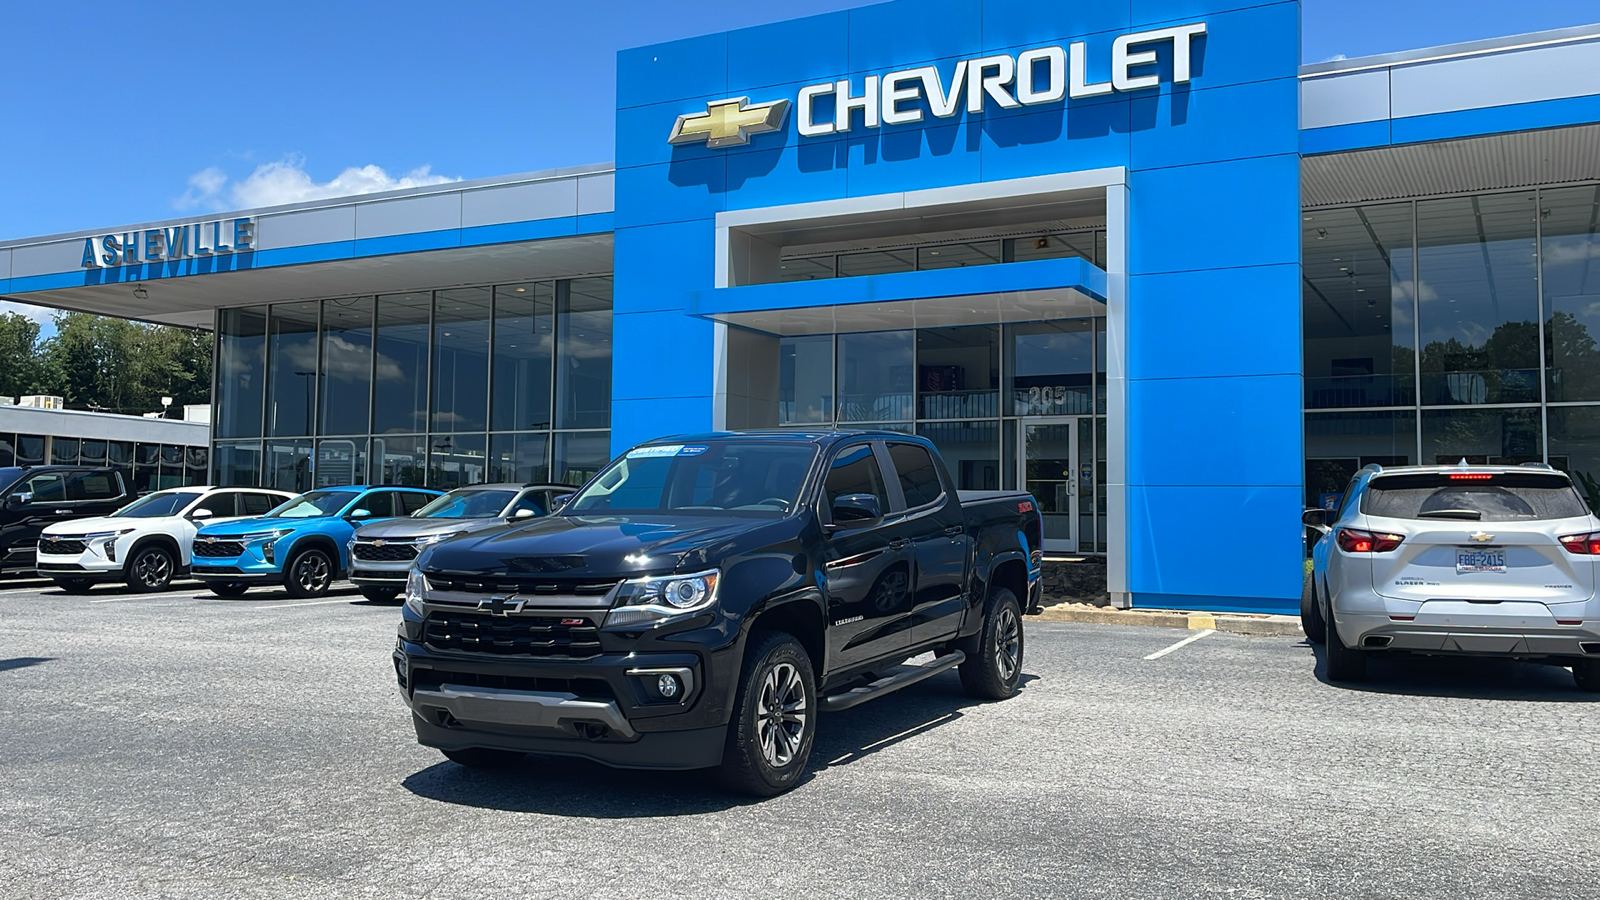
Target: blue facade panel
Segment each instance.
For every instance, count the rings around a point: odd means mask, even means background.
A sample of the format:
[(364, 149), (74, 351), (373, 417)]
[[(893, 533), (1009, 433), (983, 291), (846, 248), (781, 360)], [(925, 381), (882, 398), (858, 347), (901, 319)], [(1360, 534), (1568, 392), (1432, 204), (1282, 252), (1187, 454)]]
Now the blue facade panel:
[[(1300, 565), (1301, 545), (1300, 529), (1273, 527), (1286, 520), (1298, 525), (1303, 495), (1299, 486), (1141, 486), (1130, 489), (1128, 543), (1130, 565), (1141, 575), (1131, 597), (1136, 607), (1287, 613), (1292, 609), (1283, 596), (1283, 574), (1268, 562), (1286, 559)], [(1234, 549), (1219, 549), (1220, 541)], [(1296, 597), (1301, 576), (1296, 576)]]
[[(718, 212), (905, 192), (1118, 166), (1127, 171), (1129, 245), (1127, 303), (1127, 532), (1127, 587), (1141, 602), (1288, 609), (1299, 592), (1300, 420), (1298, 2), (1241, 6), (1206, 0), (1157, 0), (1067, 8), (1005, 0), (900, 0), (835, 14), (625, 52), (619, 55), (614, 450), (660, 434), (710, 427), (715, 393), (713, 327), (697, 315), (1004, 291), (1014, 281), (1056, 280), (1107, 296), (1104, 274), (1028, 270), (1032, 263), (717, 290), (710, 254)], [(1112, 44), (1120, 33), (1204, 21), (1208, 32), (1192, 44), (1192, 81), (1175, 85), (1173, 46), (1156, 49), (1160, 87), (1009, 110), (988, 102), (984, 112), (867, 129), (859, 119), (847, 134), (802, 138), (794, 109), (782, 130), (735, 147), (667, 146), (666, 133), (678, 115), (704, 113), (706, 101), (747, 95), (754, 104), (795, 97), (804, 85), (848, 78), (854, 92), (871, 76), (932, 64), (948, 86), (959, 61), (1001, 51), (1084, 42), (1089, 82), (1111, 78)], [(1247, 577), (1175, 539), (1190, 530), (1199, 507), (1250, 532), (1271, 534)]]

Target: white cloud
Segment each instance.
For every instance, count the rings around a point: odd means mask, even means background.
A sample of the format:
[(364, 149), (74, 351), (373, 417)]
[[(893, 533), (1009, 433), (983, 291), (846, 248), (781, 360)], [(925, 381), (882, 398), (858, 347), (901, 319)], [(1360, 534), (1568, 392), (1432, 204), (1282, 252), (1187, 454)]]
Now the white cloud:
[(0, 300), (0, 314), (11, 313), (17, 313), (43, 325), (51, 325), (53, 319), (60, 311), (52, 308)]
[(1349, 58), (1344, 54), (1335, 54), (1322, 61), (1324, 62), (1343, 61)]
[(173, 202), (177, 209), (203, 208), (213, 210), (265, 207), (339, 197), (450, 183), (461, 179), (432, 174), (430, 166), (425, 165), (397, 176), (376, 165), (347, 168), (329, 181), (317, 183), (305, 169), (303, 156), (290, 156), (278, 161), (259, 165), (245, 180), (229, 183), (228, 175), (214, 166), (190, 176), (186, 191)]

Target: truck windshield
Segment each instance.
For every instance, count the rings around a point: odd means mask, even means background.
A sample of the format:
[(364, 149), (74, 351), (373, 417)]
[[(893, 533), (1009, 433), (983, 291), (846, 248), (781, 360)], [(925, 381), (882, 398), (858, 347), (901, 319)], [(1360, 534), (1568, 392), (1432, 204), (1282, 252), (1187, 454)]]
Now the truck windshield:
[(358, 495), (349, 491), (320, 490), (303, 494), (286, 503), (267, 515), (270, 518), (310, 518), (334, 515)]
[(1583, 517), (1590, 512), (1567, 476), (1561, 474), (1461, 472), (1409, 474), (1377, 477), (1371, 480), (1361, 511), (1368, 515), (1395, 518), (1482, 521), (1507, 521)]
[(489, 518), (499, 516), (506, 506), (516, 495), (516, 491), (502, 490), (457, 490), (435, 499), (413, 515), (419, 518), (437, 518), (454, 519)]
[(742, 513), (779, 515), (793, 508), (816, 453), (814, 445), (789, 442), (767, 442), (740, 440), (676, 445), (651, 445), (635, 448), (613, 463), (562, 509), (562, 515), (622, 512), (669, 512), (686, 514), (737, 511)]
[(179, 514), (201, 494), (190, 491), (164, 491), (147, 495), (123, 507), (111, 515), (115, 517), (149, 518), (171, 516)]

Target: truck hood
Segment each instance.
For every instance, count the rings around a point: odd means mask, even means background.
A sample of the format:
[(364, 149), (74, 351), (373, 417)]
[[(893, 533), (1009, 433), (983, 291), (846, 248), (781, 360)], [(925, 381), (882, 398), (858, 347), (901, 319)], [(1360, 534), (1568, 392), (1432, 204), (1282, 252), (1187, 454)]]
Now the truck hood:
[(373, 522), (360, 526), (355, 533), (356, 540), (371, 540), (375, 539), (400, 540), (443, 533), (459, 533), (483, 531), (507, 524), (507, 520), (501, 517), (483, 518), (416, 518), (404, 517)]
[(566, 577), (621, 577), (670, 571), (681, 565), (710, 568), (739, 548), (767, 540), (762, 534), (785, 520), (698, 516), (661, 516), (648, 519), (592, 516), (551, 516), (523, 526), (511, 526), (476, 536), (463, 536), (427, 549), (416, 563), (424, 571), (482, 574), (542, 574)]

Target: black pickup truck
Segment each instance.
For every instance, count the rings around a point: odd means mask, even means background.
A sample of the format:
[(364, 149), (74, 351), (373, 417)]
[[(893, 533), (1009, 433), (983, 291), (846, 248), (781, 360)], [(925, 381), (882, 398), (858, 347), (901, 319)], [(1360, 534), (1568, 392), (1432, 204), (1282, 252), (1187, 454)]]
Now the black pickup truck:
[[(393, 663), (420, 742), (466, 766), (509, 765), (528, 752), (578, 756), (621, 767), (676, 769), (719, 767), (726, 787), (766, 797), (792, 788), (805, 769), (820, 712), (844, 709), (955, 667), (967, 693), (1000, 700), (1017, 692), (1023, 658), (1022, 614), (1039, 603), (1041, 517), (1026, 492), (957, 492), (936, 450), (924, 439), (896, 433), (772, 431), (682, 436), (639, 445), (612, 462), (553, 516), (445, 540), (422, 552), (409, 576)], [(929, 650), (935, 658), (924, 666), (902, 665)]]

